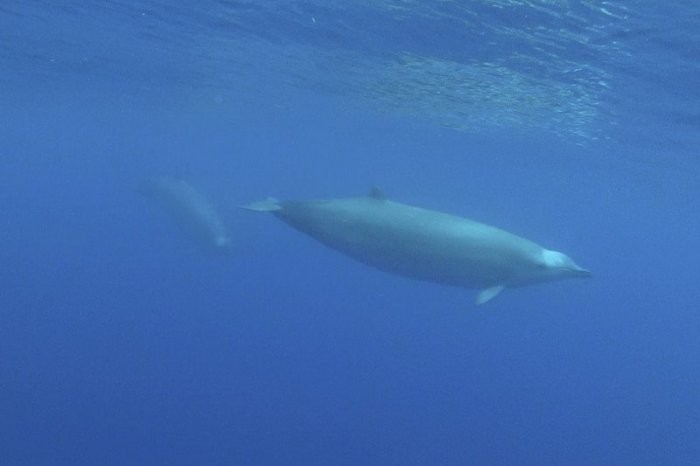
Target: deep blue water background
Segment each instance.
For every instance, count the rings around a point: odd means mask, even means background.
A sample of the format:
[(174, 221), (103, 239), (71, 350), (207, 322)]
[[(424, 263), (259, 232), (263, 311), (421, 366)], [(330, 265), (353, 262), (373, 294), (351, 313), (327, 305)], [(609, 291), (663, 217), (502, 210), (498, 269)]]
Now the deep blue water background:
[[(0, 6), (0, 260), (0, 464), (695, 464), (700, 456), (700, 330), (698, 276), (700, 97), (700, 9), (691, 2), (530, 2), (461, 3), (429, 2), (179, 2), (8, 2)], [(324, 248), (271, 218), (240, 211), (235, 206), (271, 195), (287, 200), (358, 195), (377, 185), (396, 200), (464, 215), (511, 230), (569, 254), (595, 277), (507, 291), (483, 307), (473, 306), (474, 292), (415, 282), (375, 271)], [(535, 65), (503, 62), (532, 81), (571, 90), (567, 76), (589, 70), (578, 82), (586, 105), (547, 109), (532, 98), (538, 115), (514, 111), (503, 125), (494, 124), (529, 91), (505, 89), (514, 99), (502, 102), (489, 93), (472, 107), (411, 106), (422, 97), (371, 89), (361, 77), (405, 51), (435, 60), (481, 62), (508, 55), (516, 45)], [(162, 174), (181, 176), (202, 189), (219, 206), (234, 239), (235, 254), (225, 258), (203, 256), (162, 212), (135, 192), (144, 177)], [(535, 28), (548, 40), (531, 46), (514, 33)], [(448, 92), (421, 74), (428, 96)], [(565, 30), (596, 35), (570, 45)], [(476, 118), (468, 127), (455, 127), (455, 118)], [(493, 40), (471, 41), (474, 30)], [(542, 43), (564, 51), (555, 58)]]

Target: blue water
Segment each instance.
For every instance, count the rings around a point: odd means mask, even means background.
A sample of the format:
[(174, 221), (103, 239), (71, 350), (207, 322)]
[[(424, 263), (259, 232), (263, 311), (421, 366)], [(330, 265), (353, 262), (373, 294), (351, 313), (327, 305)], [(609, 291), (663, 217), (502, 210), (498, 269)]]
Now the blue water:
[[(0, 315), (0, 465), (455, 464), (696, 464), (700, 455), (700, 327), (698, 276), (700, 173), (700, 6), (690, 1), (507, 0), (489, 1), (117, 1), (101, 2), (5, 0), (0, 6)], [(569, 254), (595, 277), (510, 290), (483, 306), (474, 306), (474, 291), (422, 283), (376, 271), (325, 248), (270, 217), (241, 211), (236, 206), (272, 195), (284, 200), (362, 195), (377, 185), (392, 199), (462, 215), (502, 227)], [(205, 255), (159, 208), (136, 192), (147, 176), (179, 176), (201, 189), (219, 209), (231, 233), (235, 250), (228, 258)]]

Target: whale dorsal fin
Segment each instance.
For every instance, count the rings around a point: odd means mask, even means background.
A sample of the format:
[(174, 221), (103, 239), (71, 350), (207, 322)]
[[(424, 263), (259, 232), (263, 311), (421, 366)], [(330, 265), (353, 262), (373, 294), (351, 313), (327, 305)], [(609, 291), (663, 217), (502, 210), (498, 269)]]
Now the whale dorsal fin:
[(372, 187), (368, 193), (368, 197), (369, 197), (376, 200), (385, 200), (387, 199), (385, 194), (384, 193), (380, 188), (376, 187)]
[(504, 285), (498, 285), (483, 289), (482, 291), (478, 293), (476, 300), (477, 305), (483, 304), (491, 300), (497, 296), (502, 292), (505, 287)]

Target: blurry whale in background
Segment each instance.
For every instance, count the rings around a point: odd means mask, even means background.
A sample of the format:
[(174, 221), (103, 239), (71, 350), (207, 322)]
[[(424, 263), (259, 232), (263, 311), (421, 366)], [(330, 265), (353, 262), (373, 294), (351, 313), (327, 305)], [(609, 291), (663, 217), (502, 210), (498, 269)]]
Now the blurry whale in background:
[(494, 298), (505, 288), (572, 277), (589, 277), (591, 273), (577, 265), (565, 254), (543, 248), (535, 243), (500, 229), (460, 217), (390, 201), (382, 193), (375, 189), (366, 197), (288, 202), (281, 202), (271, 199), (243, 206), (249, 210), (272, 213), (289, 225), (328, 246), (366, 264), (382, 270), (417, 279), (450, 285), (482, 289), (475, 300), (479, 305)]
[(175, 220), (185, 232), (208, 251), (220, 254), (229, 254), (231, 245), (230, 238), (220, 215), (204, 195), (188, 183), (179, 179), (164, 176), (150, 179), (141, 186), (139, 190), (142, 194), (155, 199)]

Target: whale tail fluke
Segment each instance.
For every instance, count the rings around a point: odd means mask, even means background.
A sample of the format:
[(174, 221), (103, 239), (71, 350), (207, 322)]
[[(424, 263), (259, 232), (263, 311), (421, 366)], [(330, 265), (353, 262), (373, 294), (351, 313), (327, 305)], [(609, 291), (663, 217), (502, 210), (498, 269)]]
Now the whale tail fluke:
[(241, 208), (252, 211), (259, 212), (273, 212), (281, 210), (282, 208), (278, 199), (269, 196), (266, 200), (254, 202), (246, 205), (241, 206)]

